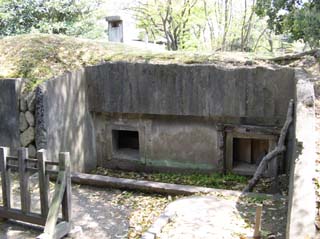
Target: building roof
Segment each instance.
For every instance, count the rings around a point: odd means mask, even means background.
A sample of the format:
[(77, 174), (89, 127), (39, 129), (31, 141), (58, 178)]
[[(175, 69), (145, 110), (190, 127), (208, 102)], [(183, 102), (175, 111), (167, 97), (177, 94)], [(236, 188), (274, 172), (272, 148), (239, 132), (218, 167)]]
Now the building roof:
[(122, 21), (121, 17), (119, 16), (109, 16), (104, 19), (107, 19), (105, 20), (109, 22), (116, 21)]

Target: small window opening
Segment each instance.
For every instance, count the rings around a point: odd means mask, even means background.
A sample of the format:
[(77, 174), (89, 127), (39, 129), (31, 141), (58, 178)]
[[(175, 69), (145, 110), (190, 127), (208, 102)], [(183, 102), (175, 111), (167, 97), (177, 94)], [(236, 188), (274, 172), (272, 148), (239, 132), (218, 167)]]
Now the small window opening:
[(111, 22), (111, 26), (112, 28), (116, 28), (120, 26), (121, 21), (113, 21), (115, 22)]
[(241, 171), (246, 170), (249, 172), (253, 171), (254, 172), (256, 168), (259, 164), (264, 156), (268, 153), (269, 145), (269, 144), (268, 140), (258, 139), (238, 138), (234, 138), (233, 143), (233, 169), (237, 171)]
[(115, 152), (121, 156), (133, 158), (139, 158), (139, 147), (140, 149), (139, 140), (139, 135), (138, 131), (122, 130), (112, 130), (113, 138), (113, 148)]

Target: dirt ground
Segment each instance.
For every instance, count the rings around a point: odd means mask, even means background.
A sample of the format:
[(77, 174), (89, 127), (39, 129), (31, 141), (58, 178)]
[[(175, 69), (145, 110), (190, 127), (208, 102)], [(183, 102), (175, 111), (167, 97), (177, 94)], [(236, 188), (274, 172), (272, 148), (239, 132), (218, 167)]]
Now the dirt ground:
[[(146, 231), (164, 210), (169, 203), (175, 201), (177, 197), (152, 194), (149, 195), (137, 192), (130, 192), (113, 189), (91, 187), (87, 186), (73, 185), (72, 194), (73, 231), (68, 238), (79, 238), (83, 239), (96, 238), (101, 238), (111, 239), (124, 238), (135, 239), (140, 238), (143, 232)], [(234, 228), (235, 238), (241, 238), (240, 232), (251, 230), (253, 226), (255, 205), (262, 202), (265, 204), (263, 218), (263, 230), (265, 234), (275, 234), (280, 238), (284, 234), (286, 213), (286, 200), (275, 201), (265, 200), (265, 198), (244, 199), (240, 200), (236, 197), (224, 197), (220, 195), (211, 195), (217, 202), (223, 200), (235, 207), (229, 212), (235, 215), (236, 220), (224, 222)], [(43, 228), (10, 221), (0, 223), (0, 239), (31, 239), (42, 233)], [(39, 212), (39, 198), (33, 190), (32, 212)], [(14, 207), (19, 208), (19, 202), (18, 187), (14, 188)], [(211, 216), (211, 218), (206, 217), (211, 223), (216, 224), (221, 223), (221, 217)], [(183, 227), (173, 229), (177, 234)], [(213, 206), (220, 208), (220, 204), (214, 203)], [(173, 234), (172, 230), (167, 230), (168, 233)], [(238, 219), (242, 222), (238, 224)], [(163, 233), (163, 238), (167, 238)], [(222, 215), (225, 212), (221, 211)], [(272, 223), (277, 220), (277, 223)]]
[[(255, 221), (255, 213), (257, 206), (256, 202), (249, 201), (249, 198), (228, 197), (220, 196), (220, 197), (209, 195), (211, 196), (202, 196), (183, 198), (171, 203), (166, 210), (166, 214), (173, 215), (168, 224), (163, 229), (160, 235), (156, 235), (161, 239), (198, 239), (219, 238), (223, 239), (246, 238), (253, 236)], [(285, 239), (285, 234), (286, 216), (287, 206), (285, 197), (284, 198), (270, 199), (263, 200), (263, 208), (261, 228), (261, 235), (265, 238), (272, 238)]]
[[(128, 232), (129, 226), (129, 216), (131, 209), (124, 205), (116, 203), (116, 199), (122, 192), (118, 190), (96, 188), (74, 185), (72, 188), (72, 203), (73, 225), (77, 231), (81, 228), (80, 232), (74, 234), (75, 238), (89, 239), (90, 238), (125, 238)], [(8, 221), (6, 222), (0, 223), (0, 239), (28, 239), (34, 238), (40, 234), (41, 234), (43, 229), (40, 227), (31, 227), (24, 224)], [(35, 197), (33, 203), (32, 202), (34, 212), (39, 212), (39, 208), (37, 205), (37, 197)], [(19, 198), (15, 195), (15, 202), (19, 202)]]

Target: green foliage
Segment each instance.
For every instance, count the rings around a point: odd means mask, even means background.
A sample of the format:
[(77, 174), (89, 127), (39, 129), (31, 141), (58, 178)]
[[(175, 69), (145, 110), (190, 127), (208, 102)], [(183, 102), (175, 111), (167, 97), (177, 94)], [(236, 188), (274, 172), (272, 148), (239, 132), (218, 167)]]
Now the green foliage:
[(257, 0), (257, 5), (254, 11), (260, 16), (268, 16), (268, 22), (269, 28), (273, 30), (278, 34), (288, 34), (294, 40), (299, 40), (301, 39), (305, 42), (309, 44), (311, 48), (319, 46), (320, 34), (320, 1), (316, 0), (300, 1), (302, 0)]
[(186, 38), (190, 36), (190, 29), (191, 25), (190, 21), (191, 17), (194, 13), (194, 7), (198, 0), (178, 0), (174, 1), (170, 0), (161, 1), (155, 0), (148, 0), (144, 3), (139, 3), (136, 7), (132, 8), (138, 21), (137, 26), (145, 31), (146, 34), (151, 37), (152, 40), (158, 40), (159, 37), (165, 39), (167, 46), (167, 50), (176, 50), (184, 48), (185, 44)]
[(150, 173), (128, 172), (120, 171), (101, 168), (100, 167), (93, 171), (93, 173), (111, 176), (143, 180), (147, 180), (161, 182), (178, 184), (200, 186), (209, 187), (213, 188), (230, 189), (238, 190), (244, 188), (247, 182), (247, 177), (237, 175), (229, 173), (227, 174), (214, 173), (210, 174), (206, 174), (194, 173), (190, 174), (174, 173)]
[(143, 48), (139, 48), (117, 43), (112, 43), (100, 40), (92, 40), (52, 34), (27, 34), (25, 35), (11, 36), (0, 39), (0, 78), (25, 78), (28, 82), (28, 88), (32, 89), (40, 82), (62, 74), (67, 71), (78, 69), (84, 66), (97, 64), (106, 61), (148, 62), (151, 63), (182, 63), (186, 64), (205, 63), (234, 62), (231, 64), (237, 64), (242, 65), (248, 60), (252, 60), (253, 55), (245, 55), (230, 53), (225, 53), (221, 54), (209, 52), (198, 52), (196, 53), (179, 51), (175, 52), (163, 51), (165, 52), (153, 52)]
[(253, 194), (249, 195), (241, 196), (240, 199), (243, 203), (244, 202), (252, 204), (263, 204), (265, 201), (270, 200), (270, 196), (269, 196), (265, 194)]
[(294, 16), (292, 20), (291, 19), (286, 22), (286, 27), (290, 26), (290, 31), (293, 37), (293, 39), (297, 40), (298, 39), (302, 39), (306, 42), (308, 42), (311, 48), (319, 47), (320, 45), (320, 10), (317, 10), (316, 7), (306, 7), (308, 8), (303, 8), (294, 12)]
[(79, 36), (91, 31), (91, 29), (95, 27), (95, 23), (96, 19), (92, 17), (92, 13), (99, 7), (99, 0), (92, 1), (78, 0), (80, 1), (68, 0), (39, 0), (35, 1), (31, 0), (2, 0), (0, 3), (0, 36), (4, 36), (27, 33), (33, 32), (48, 33), (74, 35)]

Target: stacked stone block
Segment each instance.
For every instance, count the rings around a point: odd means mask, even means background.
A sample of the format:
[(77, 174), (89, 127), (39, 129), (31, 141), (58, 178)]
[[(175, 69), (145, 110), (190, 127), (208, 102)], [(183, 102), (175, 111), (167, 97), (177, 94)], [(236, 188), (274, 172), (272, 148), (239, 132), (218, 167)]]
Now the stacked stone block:
[(27, 147), (29, 151), (29, 155), (30, 157), (34, 157), (36, 156), (35, 135), (35, 96), (34, 92), (33, 92), (26, 94), (22, 94), (19, 104), (20, 106), (19, 110), (20, 110), (19, 120), (20, 138), (20, 143), (22, 147)]

